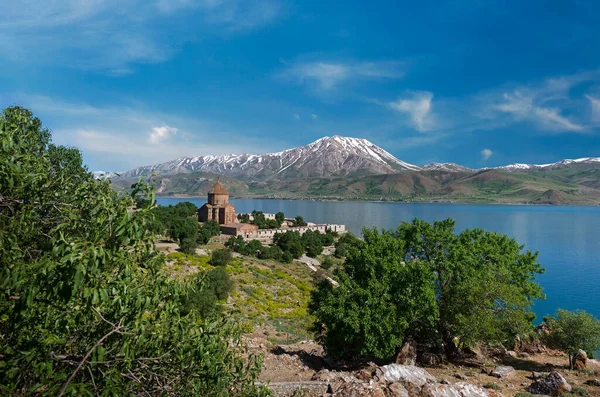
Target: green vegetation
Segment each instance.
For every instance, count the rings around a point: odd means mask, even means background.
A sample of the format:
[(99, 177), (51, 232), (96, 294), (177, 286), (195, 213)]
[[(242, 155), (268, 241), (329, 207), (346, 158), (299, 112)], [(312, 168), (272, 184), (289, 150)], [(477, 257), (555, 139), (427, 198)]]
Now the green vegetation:
[[(0, 117), (0, 262), (2, 291), (0, 301), (0, 387), (3, 395), (159, 395), (250, 396), (267, 395), (266, 389), (253, 386), (261, 364), (255, 357), (242, 357), (243, 352), (233, 341), (239, 340), (240, 329), (218, 314), (205, 313), (204, 304), (196, 303), (190, 297), (206, 295), (209, 291), (217, 298), (224, 297), (229, 288), (223, 272), (211, 273), (206, 277), (189, 280), (175, 279), (165, 271), (165, 257), (154, 249), (155, 235), (152, 231), (154, 203), (152, 189), (143, 183), (134, 184), (132, 196), (118, 195), (107, 181), (96, 181), (83, 165), (78, 150), (52, 145), (50, 133), (32, 113), (19, 107), (4, 109)], [(135, 211), (130, 211), (135, 199), (144, 196), (148, 204)]]
[(212, 252), (212, 256), (210, 262), (211, 266), (227, 266), (231, 260), (232, 259), (232, 255), (230, 250), (228, 249), (223, 249), (219, 250), (216, 250)]
[[(248, 223), (253, 224), (259, 227), (259, 229), (272, 229), (281, 227), (281, 226), (285, 219), (285, 213), (279, 212), (275, 215), (275, 219), (266, 219), (263, 212), (254, 210), (251, 214), (240, 214), (237, 216), (238, 220), (242, 223)], [(250, 215), (252, 216), (252, 220), (250, 219)]]
[(168, 237), (179, 243), (181, 251), (187, 253), (194, 253), (198, 244), (207, 244), (212, 237), (219, 235), (220, 229), (218, 222), (212, 220), (200, 226), (196, 218), (198, 209), (193, 203), (187, 202), (181, 202), (174, 205), (149, 207), (146, 198), (138, 199), (137, 200), (137, 208), (151, 208), (151, 212), (154, 218), (149, 226), (151, 230), (160, 235)]
[(346, 248), (346, 262), (333, 273), (340, 286), (334, 287), (322, 281), (313, 294), (309, 310), (317, 318), (315, 328), (322, 331), (319, 338), (328, 352), (335, 356), (349, 358), (368, 356), (384, 358), (395, 354), (405, 338), (411, 335), (421, 344), (444, 349), (449, 358), (455, 357), (459, 347), (480, 342), (510, 344), (515, 336), (531, 329), (534, 316), (531, 310), (532, 300), (544, 297), (534, 277), (543, 271), (537, 260), (537, 254), (522, 251), (522, 246), (506, 236), (477, 229), (464, 231), (457, 236), (454, 232), (455, 221), (449, 220), (431, 223), (415, 220), (411, 223), (404, 223), (395, 231), (363, 230), (364, 242), (359, 241)]
[(573, 366), (573, 357), (580, 348), (590, 355), (600, 348), (600, 321), (590, 314), (582, 310), (573, 312), (559, 309), (555, 316), (548, 316), (543, 319), (548, 325), (550, 333), (546, 338), (547, 343), (552, 346), (567, 353), (569, 361), (569, 365), (572, 370)]

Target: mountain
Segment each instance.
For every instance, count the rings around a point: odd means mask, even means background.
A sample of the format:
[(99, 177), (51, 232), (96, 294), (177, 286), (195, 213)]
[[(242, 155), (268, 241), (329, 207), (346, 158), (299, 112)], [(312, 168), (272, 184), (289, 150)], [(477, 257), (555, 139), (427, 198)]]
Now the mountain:
[(325, 137), (307, 145), (279, 152), (260, 155), (248, 154), (237, 154), (214, 156), (183, 157), (164, 163), (140, 167), (133, 170), (122, 173), (120, 178), (130, 178), (142, 175), (159, 174), (165, 176), (186, 173), (208, 172), (248, 180), (289, 179), (290, 178), (359, 175), (395, 173), (399, 171), (414, 170), (420, 170), (420, 167), (401, 161), (383, 149), (365, 139), (334, 136)]
[(544, 170), (562, 168), (567, 166), (576, 165), (600, 165), (600, 158), (581, 158), (577, 159), (566, 159), (553, 163), (539, 165), (533, 164), (529, 164), (517, 163), (504, 166), (497, 167), (495, 168), (510, 171), (520, 171), (537, 169), (538, 170)]
[(445, 163), (431, 163), (427, 164), (420, 169), (426, 171), (437, 171), (458, 172), (472, 172), (473, 170), (469, 168), (459, 165), (455, 163)]
[(232, 195), (238, 197), (301, 198), (421, 201), (441, 201), (491, 203), (584, 204), (600, 204), (600, 158), (567, 159), (548, 164), (518, 164), (475, 170), (453, 163), (432, 163), (421, 167), (401, 161), (383, 149), (364, 139), (334, 136), (322, 138), (310, 144), (276, 153), (260, 155), (245, 154), (233, 155), (185, 157), (165, 163), (141, 167), (120, 174), (108, 176), (116, 189), (127, 189), (141, 176), (149, 176), (158, 196), (170, 196), (203, 197), (218, 178), (228, 186)]

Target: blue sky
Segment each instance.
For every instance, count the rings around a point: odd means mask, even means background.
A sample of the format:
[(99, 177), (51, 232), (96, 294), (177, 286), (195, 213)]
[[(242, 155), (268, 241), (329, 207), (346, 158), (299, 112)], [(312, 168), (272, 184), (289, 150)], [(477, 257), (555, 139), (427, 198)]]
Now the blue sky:
[(515, 162), (546, 163), (566, 158), (600, 157), (600, 1), (497, 1), (491, 0), (417, 1), (169, 0), (0, 0), (0, 107), (19, 104), (29, 108), (53, 131), (55, 143), (80, 147), (90, 170), (119, 171), (189, 155), (271, 152), (305, 144), (329, 134), (367, 138), (403, 160), (417, 164), (448, 160), (472, 167), (501, 165)]

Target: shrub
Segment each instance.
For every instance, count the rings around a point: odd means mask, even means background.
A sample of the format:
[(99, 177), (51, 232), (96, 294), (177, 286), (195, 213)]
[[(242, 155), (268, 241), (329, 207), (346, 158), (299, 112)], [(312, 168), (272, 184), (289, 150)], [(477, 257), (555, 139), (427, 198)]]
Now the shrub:
[(223, 267), (218, 267), (213, 269), (208, 273), (207, 278), (208, 287), (211, 289), (215, 296), (219, 300), (225, 300), (233, 289), (234, 284), (230, 277)]
[(590, 314), (582, 310), (573, 312), (559, 309), (555, 316), (548, 316), (543, 319), (548, 325), (550, 331), (549, 335), (545, 338), (548, 345), (568, 353), (569, 365), (572, 370), (573, 366), (573, 357), (579, 349), (592, 353), (596, 351), (600, 348), (600, 321)]
[(328, 269), (330, 269), (335, 263), (331, 257), (326, 255), (321, 264), (321, 267), (327, 270)]
[(189, 254), (195, 254), (195, 251), (197, 247), (197, 244), (196, 239), (192, 238), (185, 238), (181, 243), (179, 247), (181, 252)]
[(212, 256), (210, 262), (211, 265), (216, 266), (227, 266), (231, 260), (232, 259), (232, 255), (230, 250), (228, 249), (220, 249), (212, 252)]

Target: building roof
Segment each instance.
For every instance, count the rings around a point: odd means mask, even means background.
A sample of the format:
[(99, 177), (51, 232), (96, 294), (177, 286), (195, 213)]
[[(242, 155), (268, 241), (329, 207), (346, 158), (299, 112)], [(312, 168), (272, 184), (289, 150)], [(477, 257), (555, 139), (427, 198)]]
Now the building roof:
[(216, 194), (228, 195), (228, 192), (224, 185), (221, 184), (220, 181), (217, 181), (213, 186), (209, 192), (209, 193)]
[(226, 224), (220, 226), (228, 228), (233, 228), (237, 230), (259, 230), (258, 226), (251, 224), (246, 223), (232, 222), (234, 223), (230, 223)]

